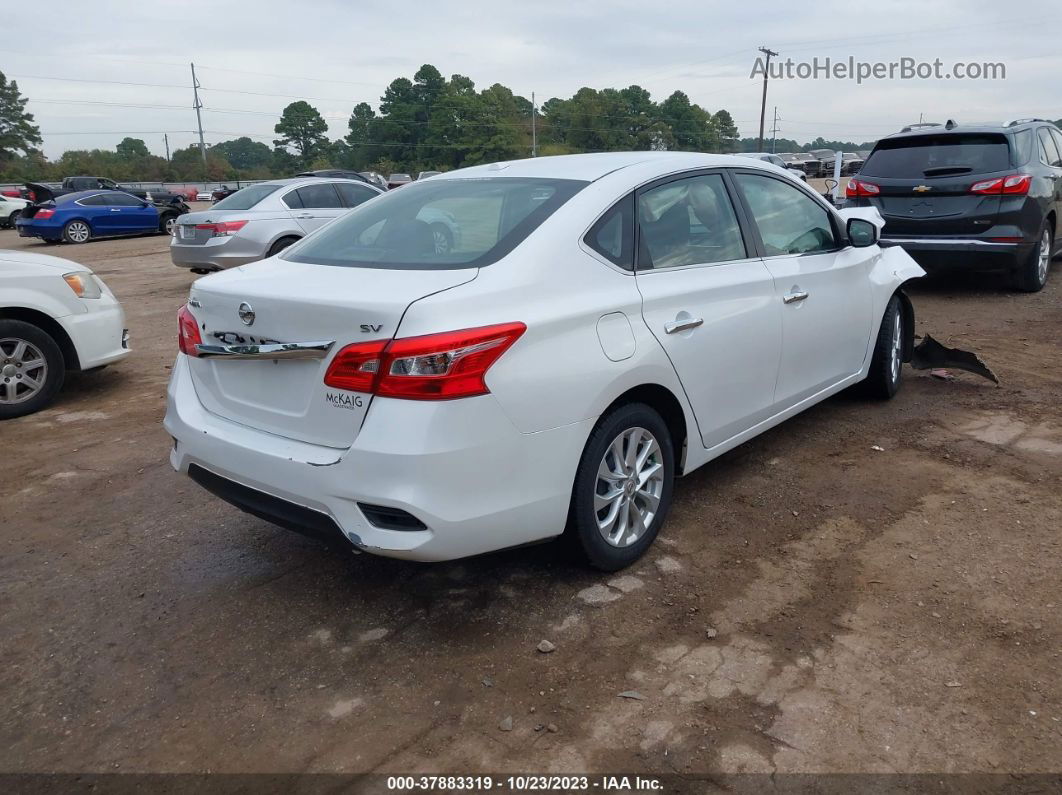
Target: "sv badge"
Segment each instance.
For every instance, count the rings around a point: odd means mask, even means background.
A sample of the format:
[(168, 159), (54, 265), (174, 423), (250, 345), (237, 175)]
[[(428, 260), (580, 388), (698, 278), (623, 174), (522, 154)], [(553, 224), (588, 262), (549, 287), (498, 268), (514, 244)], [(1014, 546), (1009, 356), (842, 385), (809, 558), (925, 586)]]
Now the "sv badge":
[(361, 324), (360, 328), (363, 333), (375, 333), (380, 331), (382, 327), (382, 324)]

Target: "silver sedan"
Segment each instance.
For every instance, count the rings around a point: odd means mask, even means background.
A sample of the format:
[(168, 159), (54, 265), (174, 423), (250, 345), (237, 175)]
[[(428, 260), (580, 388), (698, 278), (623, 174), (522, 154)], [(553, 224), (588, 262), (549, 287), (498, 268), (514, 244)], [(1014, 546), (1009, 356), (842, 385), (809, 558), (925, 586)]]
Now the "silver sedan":
[(245, 264), (273, 255), (352, 208), (384, 193), (379, 188), (362, 182), (341, 179), (297, 178), (271, 181), (248, 186), (219, 201), (208, 210), (183, 215), (174, 229), (170, 250), (173, 263), (197, 273), (205, 273)]

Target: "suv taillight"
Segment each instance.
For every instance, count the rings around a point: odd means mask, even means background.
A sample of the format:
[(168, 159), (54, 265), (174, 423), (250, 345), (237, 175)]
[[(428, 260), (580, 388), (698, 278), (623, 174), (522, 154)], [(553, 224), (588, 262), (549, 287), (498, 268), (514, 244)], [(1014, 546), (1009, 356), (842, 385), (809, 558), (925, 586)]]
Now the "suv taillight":
[(489, 393), (485, 380), (486, 372), (526, 330), (526, 325), (517, 322), (401, 339), (352, 344), (344, 348), (333, 358), (324, 379), (326, 385), (341, 389), (404, 399), (425, 400), (455, 399)]
[(195, 345), (202, 344), (202, 339), (197, 321), (186, 304), (178, 312), (178, 343), (180, 352), (195, 358), (199, 355)]
[(195, 229), (209, 230), (212, 237), (225, 236), (230, 236), (234, 235), (244, 227), (248, 222), (247, 220), (238, 220), (234, 221), (227, 221), (212, 223), (195, 224)]
[(880, 194), (880, 188), (876, 185), (853, 177), (846, 186), (846, 198), (867, 197), (876, 196)]
[(1027, 195), (1031, 186), (1032, 176), (1027, 174), (1015, 174), (1002, 177), (992, 178), (975, 182), (970, 189), (970, 193), (981, 195)]

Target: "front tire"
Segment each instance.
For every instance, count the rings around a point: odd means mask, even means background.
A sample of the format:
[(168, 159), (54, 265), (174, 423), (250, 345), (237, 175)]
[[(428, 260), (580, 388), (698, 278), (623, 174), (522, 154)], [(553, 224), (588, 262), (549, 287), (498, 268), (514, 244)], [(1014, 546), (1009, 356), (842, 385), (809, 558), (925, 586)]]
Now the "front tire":
[(1047, 281), (1053, 245), (1052, 232), (1046, 219), (1039, 236), (1039, 242), (1030, 253), (1024, 262), (1020, 263), (1014, 274), (1014, 286), (1019, 291), (1032, 293), (1042, 290)]
[(882, 319), (868, 375), (864, 383), (867, 394), (872, 397), (884, 400), (891, 399), (899, 389), (902, 379), (902, 368), (905, 339), (903, 310), (899, 296), (894, 294), (889, 301)]
[(0, 420), (14, 418), (38, 411), (50, 404), (61, 387), (65, 376), (65, 360), (58, 346), (52, 337), (37, 326), (22, 321), (6, 319), (0, 321)]
[(433, 237), (434, 253), (438, 255), (444, 255), (448, 254), (452, 251), (454, 242), (452, 231), (444, 224), (439, 222), (431, 224), (431, 229)]
[(592, 567), (605, 571), (614, 571), (627, 567), (639, 559), (653, 542), (666, 518), (671, 503), (676, 461), (670, 431), (658, 412), (645, 404), (635, 403), (620, 407), (601, 418), (588, 439), (576, 473), (568, 526), (585, 559)]
[(15, 229), (17, 221), (20, 216), (21, 212), (20, 210), (14, 210), (8, 217), (8, 224), (10, 229)]
[(63, 228), (62, 237), (65, 243), (80, 244), (88, 242), (92, 235), (91, 229), (87, 222), (79, 220), (74, 220), (67, 223)]

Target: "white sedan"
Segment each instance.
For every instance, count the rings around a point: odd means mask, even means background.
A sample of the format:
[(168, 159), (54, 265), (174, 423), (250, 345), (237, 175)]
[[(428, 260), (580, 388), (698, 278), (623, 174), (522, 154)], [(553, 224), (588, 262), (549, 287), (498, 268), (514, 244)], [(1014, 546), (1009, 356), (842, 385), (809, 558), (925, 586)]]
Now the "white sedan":
[[(179, 353), (169, 388), (165, 426), (175, 440), (170, 462), (210, 491), (253, 514), (304, 533), (345, 536), (359, 550), (416, 560), (445, 560), (572, 534), (592, 566), (613, 571), (638, 560), (657, 535), (670, 507), (674, 479), (848, 386), (859, 384), (882, 399), (895, 394), (912, 347), (913, 311), (901, 285), (924, 273), (902, 249), (877, 246), (882, 221), (875, 211), (836, 210), (776, 167), (745, 158), (687, 153), (633, 152), (540, 158), (451, 171), (367, 202), (277, 256), (196, 281), (179, 316)], [(447, 211), (461, 228), (460, 243), (440, 251), (421, 212)]]
[(130, 353), (122, 306), (102, 281), (83, 265), (57, 257), (0, 249), (0, 420), (14, 418), (43, 409), (52, 401), (62, 386), (66, 371), (95, 369), (122, 359)]
[(0, 227), (6, 226), (13, 229), (18, 218), (22, 211), (29, 205), (29, 201), (21, 198), (10, 197), (0, 194)]

